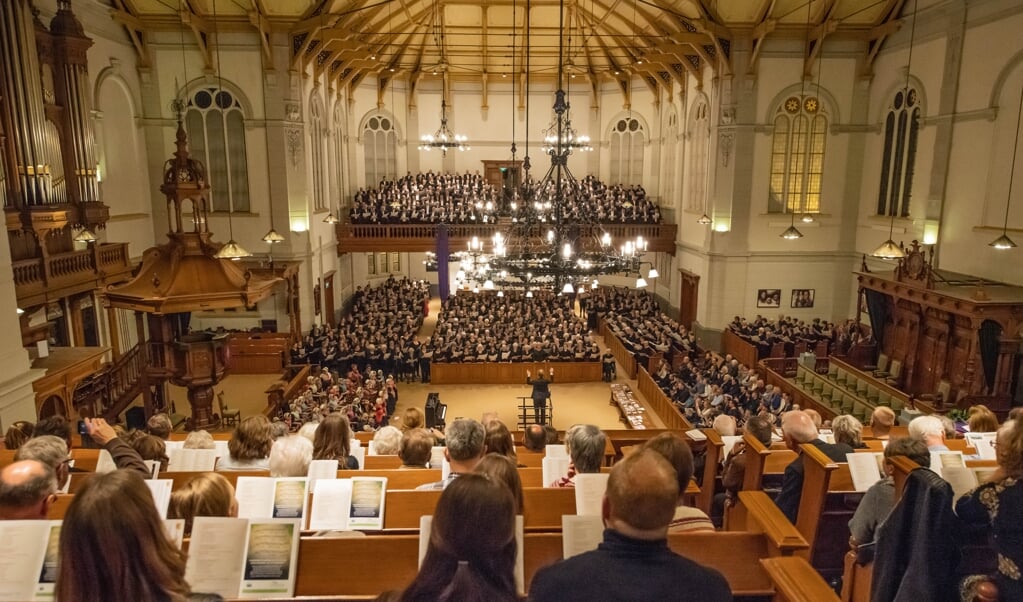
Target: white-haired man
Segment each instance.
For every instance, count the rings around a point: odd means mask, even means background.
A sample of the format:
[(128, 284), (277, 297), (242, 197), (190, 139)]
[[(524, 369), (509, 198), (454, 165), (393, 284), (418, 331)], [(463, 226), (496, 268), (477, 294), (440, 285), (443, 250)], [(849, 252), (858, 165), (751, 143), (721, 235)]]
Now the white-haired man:
[(781, 491), (775, 500), (776, 504), (782, 511), (793, 525), (796, 523), (804, 476), (803, 458), (801, 444), (809, 444), (815, 446), (833, 461), (842, 462), (847, 461), (846, 454), (855, 451), (845, 443), (829, 444), (820, 439), (817, 427), (812, 417), (805, 412), (796, 410), (785, 413), (782, 417), (782, 434), (787, 447), (797, 453), (797, 457), (785, 468)]
[(917, 417), (911, 421), (908, 427), (909, 435), (914, 438), (923, 441), (929, 451), (950, 451), (945, 442), (945, 428), (943, 423), (938, 417), (931, 415)]
[(292, 435), (277, 439), (272, 445), (268, 461), (271, 477), (300, 477), (307, 476), (310, 463), (313, 456), (313, 445), (307, 438), (297, 435)]

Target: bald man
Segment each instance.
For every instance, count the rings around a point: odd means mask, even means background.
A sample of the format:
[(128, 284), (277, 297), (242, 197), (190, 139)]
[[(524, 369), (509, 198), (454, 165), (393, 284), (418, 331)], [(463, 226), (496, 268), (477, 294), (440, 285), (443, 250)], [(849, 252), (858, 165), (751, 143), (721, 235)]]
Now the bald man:
[(56, 498), (57, 480), (55, 473), (49, 466), (36, 460), (23, 460), (14, 462), (0, 470), (0, 520), (23, 520), (46, 519), (50, 506)]
[(785, 469), (780, 494), (776, 497), (775, 502), (792, 524), (796, 525), (804, 477), (803, 455), (801, 445), (808, 444), (815, 446), (829, 458), (836, 462), (847, 462), (846, 454), (855, 452), (849, 445), (843, 443), (829, 444), (819, 438), (818, 428), (814, 420), (808, 412), (796, 410), (785, 413), (782, 417), (782, 434), (787, 447), (797, 453), (797, 457)]
[(668, 546), (667, 533), (678, 500), (679, 486), (675, 471), (665, 458), (652, 450), (644, 449), (631, 454), (615, 465), (611, 472), (603, 500), (602, 513), (605, 528), (603, 541), (596, 549), (538, 570), (531, 584), (528, 598), (533, 601), (652, 600), (670, 600), (700, 602), (731, 601), (732, 597), (728, 584), (721, 574), (674, 553)]

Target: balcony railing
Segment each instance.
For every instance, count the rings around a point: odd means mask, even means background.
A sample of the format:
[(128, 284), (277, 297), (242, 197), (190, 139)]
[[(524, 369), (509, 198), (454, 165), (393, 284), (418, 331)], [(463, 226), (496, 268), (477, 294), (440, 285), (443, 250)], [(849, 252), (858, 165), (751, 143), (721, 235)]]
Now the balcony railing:
[(39, 304), (71, 292), (99, 287), (116, 281), (123, 275), (129, 273), (132, 267), (128, 253), (127, 243), (94, 244), (88, 249), (56, 254), (45, 258), (37, 258), (15, 261), (12, 265), (17, 297), (20, 305), (26, 307)]
[[(438, 224), (362, 224), (340, 223), (335, 226), (339, 254), (353, 252), (390, 251), (422, 252), (435, 250)], [(675, 254), (676, 224), (603, 224), (599, 227), (611, 234), (613, 246), (617, 246), (640, 235), (649, 241), (648, 251)], [(474, 236), (486, 241), (498, 232), (506, 232), (507, 224), (491, 224), (453, 224), (447, 226), (452, 249), (462, 248)], [(537, 226), (533, 236), (542, 237), (547, 226)]]

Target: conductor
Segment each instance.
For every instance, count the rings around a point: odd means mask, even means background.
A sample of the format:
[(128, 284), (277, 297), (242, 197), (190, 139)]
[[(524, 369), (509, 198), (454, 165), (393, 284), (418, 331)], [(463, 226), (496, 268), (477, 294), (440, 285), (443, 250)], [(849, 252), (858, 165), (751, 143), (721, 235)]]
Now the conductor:
[(539, 371), (535, 379), (531, 378), (531, 372), (527, 369), (526, 378), (526, 383), (531, 384), (533, 388), (531, 396), (534, 404), (534, 416), (537, 424), (546, 424), (546, 409), (547, 401), (550, 397), (550, 390), (549, 385), (554, 379), (554, 372), (552, 367), (550, 370), (550, 380), (546, 378), (543, 370)]

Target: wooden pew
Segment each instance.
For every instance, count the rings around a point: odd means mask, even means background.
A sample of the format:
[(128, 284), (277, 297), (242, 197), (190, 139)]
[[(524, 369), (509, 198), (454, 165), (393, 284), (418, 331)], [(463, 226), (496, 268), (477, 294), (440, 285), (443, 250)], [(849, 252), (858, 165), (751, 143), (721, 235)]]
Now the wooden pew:
[(855, 492), (847, 464), (834, 462), (813, 445), (802, 444), (804, 479), (796, 524), (796, 528), (809, 544), (806, 557), (812, 566), (827, 578), (841, 575), (843, 568), (843, 557), (848, 548), (849, 532), (848, 523), (855, 511), (855, 506), (846, 506), (846, 498), (850, 496), (862, 497), (861, 493)]
[(397, 469), (401, 467), (402, 463), (400, 459), (397, 455), (365, 455), (365, 465), (361, 468), (368, 469)]
[[(825, 602), (837, 599), (833, 594), (824, 596), (826, 585), (801, 558), (793, 556), (807, 545), (783, 518), (755, 514), (749, 519), (755, 530), (730, 532), (670, 534), (668, 540), (671, 548), (695, 561), (712, 567), (722, 572), (736, 596), (740, 599), (761, 596), (781, 600), (818, 600)], [(329, 597), (375, 596), (384, 591), (403, 588), (416, 576), (418, 561), (418, 535), (370, 535), (365, 537), (341, 538), (302, 538), (298, 564), (296, 596)], [(525, 534), (523, 546), (527, 590), (537, 570), (560, 559), (562, 554), (561, 533), (529, 533)], [(774, 505), (766, 498), (760, 501), (748, 500), (748, 506), (755, 509), (771, 509)], [(822, 597), (800, 598), (801, 592), (821, 593)], [(345, 558), (345, 571), (337, 571), (337, 558)], [(761, 559), (776, 559), (784, 562), (760, 564)], [(387, 558), (386, 570), (381, 570), (380, 558)], [(763, 497), (763, 493), (749, 493), (745, 495)]]

